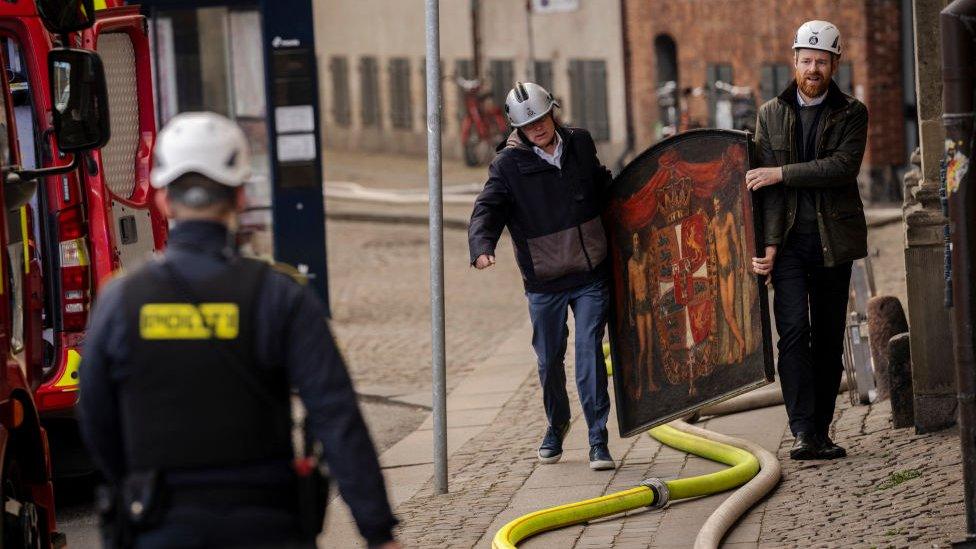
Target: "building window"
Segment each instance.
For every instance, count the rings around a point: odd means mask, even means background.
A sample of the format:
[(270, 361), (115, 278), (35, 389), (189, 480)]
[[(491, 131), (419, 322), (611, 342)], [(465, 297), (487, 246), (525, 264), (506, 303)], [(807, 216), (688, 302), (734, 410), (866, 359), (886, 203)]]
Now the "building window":
[(710, 124), (711, 127), (732, 128), (731, 111), (731, 101), (719, 101), (723, 94), (717, 89), (716, 84), (718, 82), (731, 85), (733, 81), (732, 69), (731, 65), (721, 64), (707, 65), (706, 74), (707, 86), (709, 102)]
[(351, 113), (348, 74), (348, 60), (344, 57), (332, 57), (330, 61), (330, 69), (332, 77), (332, 110), (333, 118), (336, 124), (341, 127), (348, 127), (351, 122)]
[(376, 59), (372, 57), (362, 57), (360, 61), (361, 118), (363, 127), (380, 127), (380, 106), (378, 72), (378, 64)]
[(553, 88), (553, 67), (551, 61), (534, 61), (534, 73), (535, 83), (541, 86), (555, 96), (555, 92)]
[(588, 130), (596, 141), (607, 141), (610, 137), (608, 113), (608, 104), (606, 74), (606, 63), (602, 60), (584, 60), (574, 59), (569, 61), (569, 70), (571, 109), (571, 115), (575, 124)]
[(488, 76), (491, 84), (491, 96), (497, 106), (502, 107), (504, 106), (507, 95), (515, 83), (514, 68), (514, 63), (510, 60), (491, 60), (489, 67), (489, 72)]
[(852, 64), (848, 62), (839, 64), (837, 72), (834, 76), (834, 80), (842, 92), (850, 95), (854, 95), (854, 90), (852, 76)]
[[(475, 77), (474, 65), (471, 59), (457, 59), (455, 62), (455, 83), (458, 79), (471, 80)], [(465, 91), (459, 83), (456, 87), (458, 92), (457, 97), (457, 117), (459, 121), (463, 119), (467, 113), (467, 107), (465, 99)]]
[(665, 33), (656, 37), (654, 42), (655, 46), (656, 95), (658, 107), (658, 124), (656, 129), (658, 139), (676, 134), (680, 124), (679, 82), (677, 54), (677, 46), (673, 38)]
[(394, 58), (389, 61), (390, 116), (393, 128), (402, 129), (412, 129), (412, 113), (409, 59), (403, 58)]
[(793, 80), (793, 67), (787, 64), (772, 64), (761, 67), (760, 88), (761, 96), (763, 101), (767, 101), (777, 96), (791, 84)]

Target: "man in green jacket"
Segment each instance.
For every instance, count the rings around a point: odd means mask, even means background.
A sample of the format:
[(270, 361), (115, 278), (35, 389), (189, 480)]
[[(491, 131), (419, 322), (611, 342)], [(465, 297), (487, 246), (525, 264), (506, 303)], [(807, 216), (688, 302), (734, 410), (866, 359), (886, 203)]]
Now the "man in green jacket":
[(828, 434), (843, 369), (843, 343), (852, 261), (867, 256), (866, 223), (856, 181), (866, 145), (868, 113), (862, 102), (843, 93), (832, 80), (841, 52), (841, 35), (835, 26), (825, 21), (810, 21), (802, 25), (793, 39), (795, 80), (781, 95), (760, 106), (756, 138), (762, 166), (747, 172), (746, 183), (748, 189), (760, 192), (764, 222), (765, 256), (753, 259), (753, 270), (759, 275), (771, 275), (774, 288), (774, 313), (778, 333), (779, 371), (783, 394), (795, 442), (790, 452), (792, 459), (834, 459), (846, 456), (846, 450), (832, 442)]

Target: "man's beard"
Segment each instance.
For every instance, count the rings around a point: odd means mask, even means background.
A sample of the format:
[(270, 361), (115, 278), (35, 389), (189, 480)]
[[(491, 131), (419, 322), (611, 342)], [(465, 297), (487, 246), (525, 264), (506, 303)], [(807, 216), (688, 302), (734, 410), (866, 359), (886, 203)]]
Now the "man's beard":
[[(826, 92), (830, 82), (830, 75), (826, 75), (821, 72), (813, 73), (802, 73), (795, 70), (795, 79), (799, 89), (806, 97), (815, 98), (820, 96)], [(818, 76), (820, 81), (814, 82), (806, 81), (806, 76)]]

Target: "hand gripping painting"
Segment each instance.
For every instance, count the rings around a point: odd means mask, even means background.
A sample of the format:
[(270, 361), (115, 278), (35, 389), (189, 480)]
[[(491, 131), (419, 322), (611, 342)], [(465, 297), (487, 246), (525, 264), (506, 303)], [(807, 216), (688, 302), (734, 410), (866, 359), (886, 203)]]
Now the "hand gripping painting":
[(748, 133), (723, 130), (694, 130), (660, 142), (631, 162), (613, 182), (606, 214), (613, 275), (613, 292), (609, 325), (618, 421), (621, 435), (628, 436), (767, 383), (774, 379), (766, 285), (751, 272), (751, 259), (757, 251), (756, 235), (761, 233), (751, 194), (745, 187), (745, 174), (750, 165), (751, 142)]

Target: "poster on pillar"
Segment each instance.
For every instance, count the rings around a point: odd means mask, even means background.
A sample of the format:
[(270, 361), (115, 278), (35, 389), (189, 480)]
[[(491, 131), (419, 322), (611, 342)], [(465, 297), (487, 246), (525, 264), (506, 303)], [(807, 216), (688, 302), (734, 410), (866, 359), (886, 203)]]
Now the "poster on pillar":
[(751, 272), (751, 258), (757, 255), (756, 235), (762, 232), (753, 197), (744, 184), (752, 153), (751, 138), (746, 132), (707, 129), (689, 131), (656, 144), (628, 164), (611, 185), (610, 198), (605, 214), (613, 277), (609, 325), (618, 425), (622, 436), (629, 436), (773, 381), (773, 365), (766, 285)]

